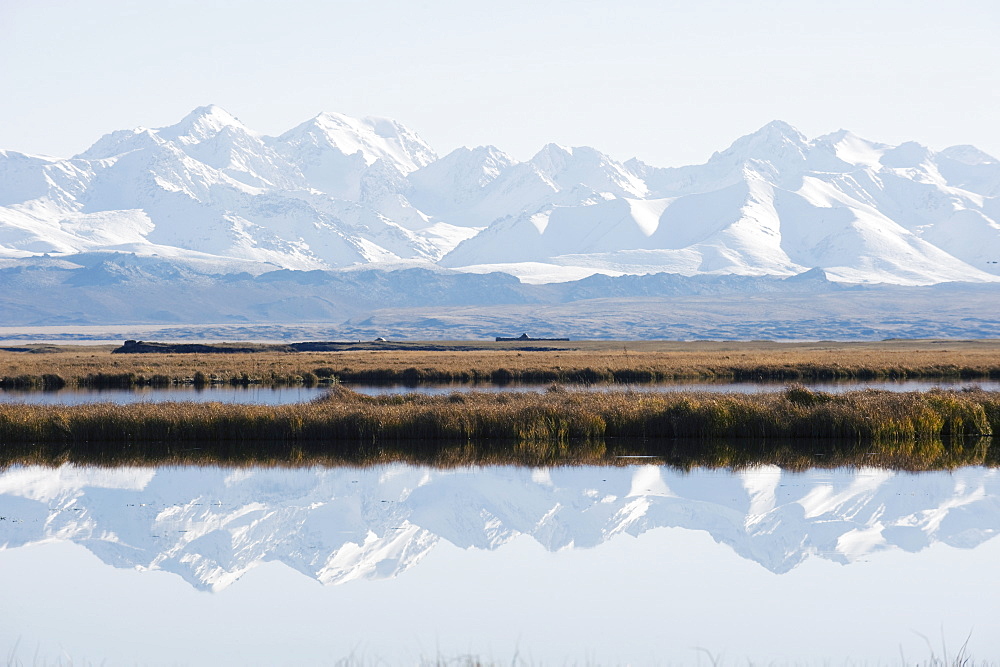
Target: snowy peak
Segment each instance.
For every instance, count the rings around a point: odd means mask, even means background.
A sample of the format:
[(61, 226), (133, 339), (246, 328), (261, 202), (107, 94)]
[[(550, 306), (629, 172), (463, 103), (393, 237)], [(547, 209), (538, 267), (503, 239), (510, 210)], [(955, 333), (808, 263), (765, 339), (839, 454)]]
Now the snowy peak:
[(234, 130), (248, 134), (255, 134), (234, 116), (222, 108), (215, 105), (209, 105), (196, 108), (179, 122), (171, 126), (157, 129), (157, 134), (166, 139), (186, 144), (197, 143), (213, 138), (221, 132)]
[(973, 146), (963, 145), (948, 148), (936, 155), (936, 163), (939, 171), (949, 185), (992, 198), (1000, 197), (1000, 161)]
[[(744, 172), (756, 172), (775, 182), (796, 178), (807, 166), (810, 144), (800, 132), (786, 122), (773, 121), (754, 132), (739, 138), (724, 151), (713, 154), (704, 167), (709, 178), (722, 187), (731, 185), (734, 180), (742, 179)], [(682, 169), (698, 169), (696, 166)]]
[(469, 175), (469, 181), (479, 187), (484, 187), (496, 179), (506, 169), (514, 165), (515, 161), (508, 155), (494, 146), (480, 146), (475, 148), (461, 147), (434, 163), (424, 167), (421, 171), (425, 173), (445, 167), (458, 185), (458, 178), (463, 171)]
[(554, 175), (564, 170), (573, 157), (573, 149), (569, 148), (553, 143), (549, 143), (544, 146), (531, 158), (530, 163), (535, 166), (543, 173), (550, 175)]
[[(254, 187), (304, 188), (303, 178), (295, 166), (287, 163), (263, 143), (259, 136), (222, 108), (213, 105), (197, 108), (175, 125), (152, 130), (141, 128), (125, 131), (116, 131), (105, 136), (77, 158), (83, 160), (117, 160), (128, 154), (143, 152), (146, 156), (147, 168), (155, 170), (162, 181), (175, 183), (190, 181), (187, 175), (178, 172), (203, 172), (205, 166), (222, 173), (215, 175), (201, 173), (201, 180), (224, 180), (228, 177), (238, 182)], [(139, 160), (123, 163), (135, 167)]]
[[(265, 139), (265, 143), (286, 161), (301, 171), (307, 188), (341, 199), (358, 201), (372, 193), (371, 175), (365, 176), (366, 171), (374, 168), (373, 174), (392, 174), (391, 182), (384, 182), (373, 189), (381, 192), (400, 191), (395, 174), (405, 175), (436, 160), (436, 155), (414, 132), (394, 121), (382, 118), (352, 118), (341, 114), (324, 112), (276, 138)], [(363, 188), (362, 181), (367, 181), (368, 185)]]
[[(843, 163), (839, 168), (849, 170), (853, 166), (857, 166), (878, 169), (881, 165), (881, 158), (888, 146), (868, 141), (844, 129), (816, 138), (812, 143), (819, 151), (824, 151), (831, 154)], [(831, 167), (825, 170), (833, 171), (838, 167)]]
[(260, 135), (248, 128), (234, 116), (219, 106), (210, 105), (195, 109), (177, 124), (155, 131), (159, 137), (170, 142), (191, 158), (220, 171), (236, 181), (258, 188), (298, 189), (305, 187), (304, 178), (296, 166), (289, 163), (264, 143)]
[(0, 151), (0, 206), (7, 206), (17, 204), (44, 196), (49, 190), (50, 184), (45, 177), (45, 167), (55, 162), (52, 159), (28, 155), (12, 151)]
[(705, 164), (670, 168), (661, 168), (648, 165), (636, 159), (626, 162), (624, 168), (645, 181), (651, 197), (671, 197), (725, 190), (750, 178), (763, 177), (774, 183), (788, 185), (798, 180), (804, 171), (813, 168), (824, 170), (838, 170), (843, 164), (831, 167), (827, 164), (814, 165), (818, 157), (820, 163), (839, 162), (832, 146), (826, 145), (821, 156), (816, 156), (813, 147), (799, 131), (784, 121), (772, 121), (755, 132), (742, 136), (723, 151), (714, 153)]
[(798, 130), (787, 122), (780, 120), (773, 120), (756, 131), (737, 140), (733, 145), (734, 147), (742, 143), (746, 145), (758, 146), (765, 145), (789, 145), (804, 146), (807, 142), (806, 137)]
[(377, 159), (383, 159), (405, 174), (412, 172), (436, 160), (436, 154), (416, 133), (397, 122), (386, 118), (372, 117), (358, 119), (331, 112), (324, 112), (278, 137), (277, 141), (296, 149), (317, 152), (334, 149), (345, 156), (360, 155), (366, 165), (372, 165)]
[(460, 196), (485, 187), (498, 178), (503, 171), (516, 164), (512, 158), (493, 146), (482, 146), (474, 148), (462, 147), (408, 175), (408, 179), (414, 190), (431, 191), (438, 193), (450, 192)]
[(739, 138), (724, 151), (714, 154), (709, 162), (742, 163), (752, 160), (768, 161), (777, 164), (785, 164), (792, 161), (804, 160), (808, 145), (806, 138), (796, 129), (784, 121), (775, 120), (754, 132)]
[(624, 166), (606, 155), (590, 147), (566, 148), (550, 142), (544, 147), (528, 162), (542, 175), (557, 186), (559, 190), (588, 189), (600, 194), (609, 193), (617, 197), (633, 197), (642, 198), (648, 195), (648, 189), (641, 179), (628, 171)]
[(932, 161), (932, 152), (926, 147), (916, 142), (910, 141), (899, 145), (884, 152), (880, 161), (886, 167), (903, 169), (912, 168), (919, 168)]
[(957, 145), (945, 149), (937, 154), (938, 156), (949, 160), (972, 166), (999, 165), (1000, 161), (988, 154), (971, 145)]
[[(406, 196), (415, 206), (429, 215), (461, 225), (469, 225), (470, 209), (483, 199), (485, 189), (516, 163), (512, 158), (493, 146), (481, 146), (474, 148), (462, 147), (408, 175), (409, 189)], [(470, 224), (488, 224), (493, 218), (481, 222), (477, 216), (476, 221)]]

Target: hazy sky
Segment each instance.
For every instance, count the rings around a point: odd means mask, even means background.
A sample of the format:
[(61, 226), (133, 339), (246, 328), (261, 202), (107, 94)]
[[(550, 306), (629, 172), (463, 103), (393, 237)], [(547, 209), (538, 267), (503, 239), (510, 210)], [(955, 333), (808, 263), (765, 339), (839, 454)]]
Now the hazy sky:
[(0, 0), (0, 148), (64, 156), (80, 152), (111, 129), (171, 125), (196, 106), (218, 103), (256, 130), (276, 135), (324, 110), (393, 117), (414, 129), (442, 155), (461, 145), (493, 144), (523, 160), (548, 142), (593, 146), (623, 160), (633, 156), (664, 166), (702, 162), (735, 139), (775, 119), (785, 120), (812, 137), (845, 127), (866, 138), (891, 143), (914, 139), (935, 149), (968, 142), (1000, 157), (1000, 5), (993, 0), (758, 1), (574, 0), (479, 2), (472, 0), (159, 0)]

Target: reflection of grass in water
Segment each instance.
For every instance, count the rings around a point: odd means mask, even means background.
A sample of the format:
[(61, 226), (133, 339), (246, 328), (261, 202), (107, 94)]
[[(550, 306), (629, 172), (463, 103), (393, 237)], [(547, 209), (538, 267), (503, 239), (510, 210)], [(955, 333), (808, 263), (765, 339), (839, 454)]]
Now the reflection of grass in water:
[(197, 403), (50, 405), (0, 404), (0, 455), (5, 461), (127, 463), (156, 462), (199, 463), (272, 463), (365, 464), (392, 461), (429, 462), (438, 464), (604, 462), (616, 456), (647, 455), (674, 465), (744, 466), (768, 462), (795, 468), (813, 465), (887, 465), (900, 468), (923, 469), (995, 463), (997, 456), (986, 436), (1000, 432), (1000, 393), (979, 391), (942, 391), (899, 393), (869, 390), (836, 395), (793, 387), (771, 394), (576, 392), (555, 389), (540, 395), (533, 393), (365, 396), (340, 387), (313, 403), (278, 406)]

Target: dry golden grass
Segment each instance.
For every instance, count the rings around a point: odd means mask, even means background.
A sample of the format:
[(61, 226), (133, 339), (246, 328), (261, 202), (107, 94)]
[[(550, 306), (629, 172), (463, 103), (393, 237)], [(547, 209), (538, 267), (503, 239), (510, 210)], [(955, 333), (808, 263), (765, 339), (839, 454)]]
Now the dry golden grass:
[[(366, 350), (362, 351), (234, 354), (110, 354), (112, 346), (62, 346), (49, 353), (0, 352), (0, 378), (7, 378), (8, 386), (19, 376), (28, 385), (41, 386), (42, 375), (59, 376), (69, 384), (157, 384), (193, 381), (198, 373), (208, 382), (277, 384), (323, 381), (334, 376), (346, 382), (499, 381), (576, 382), (646, 382), (688, 379), (787, 380), (854, 378), (1000, 378), (1000, 341), (926, 341), (894, 340), (881, 342), (835, 343), (608, 341), (533, 344), (543, 350), (515, 350), (509, 344), (486, 342), (475, 350)], [(448, 343), (433, 343), (433, 348), (448, 347)], [(467, 341), (454, 346), (470, 346)]]
[(572, 392), (557, 388), (545, 393), (455, 393), (444, 397), (415, 394), (368, 397), (338, 387), (326, 398), (308, 404), (269, 406), (194, 403), (66, 406), (0, 404), (0, 462), (177, 463), (370, 463), (400, 460), (445, 464), (501, 462), (536, 465), (563, 462), (600, 462), (619, 455), (649, 455), (679, 465), (747, 465), (761, 461), (801, 467), (823, 455), (825, 463), (876, 463), (911, 469), (971, 464), (992, 464), (996, 457), (989, 435), (1000, 432), (1000, 393), (977, 391), (940, 391), (903, 393), (864, 391), (835, 395), (794, 387), (775, 394)]

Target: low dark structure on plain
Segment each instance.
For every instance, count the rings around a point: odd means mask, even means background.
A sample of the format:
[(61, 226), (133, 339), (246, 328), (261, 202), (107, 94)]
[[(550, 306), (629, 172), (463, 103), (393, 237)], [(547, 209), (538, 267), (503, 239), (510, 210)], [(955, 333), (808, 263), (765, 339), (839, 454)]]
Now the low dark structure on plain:
[(530, 337), (527, 333), (523, 333), (520, 337), (496, 337), (496, 342), (516, 342), (539, 341), (569, 341), (569, 338), (538, 338)]

